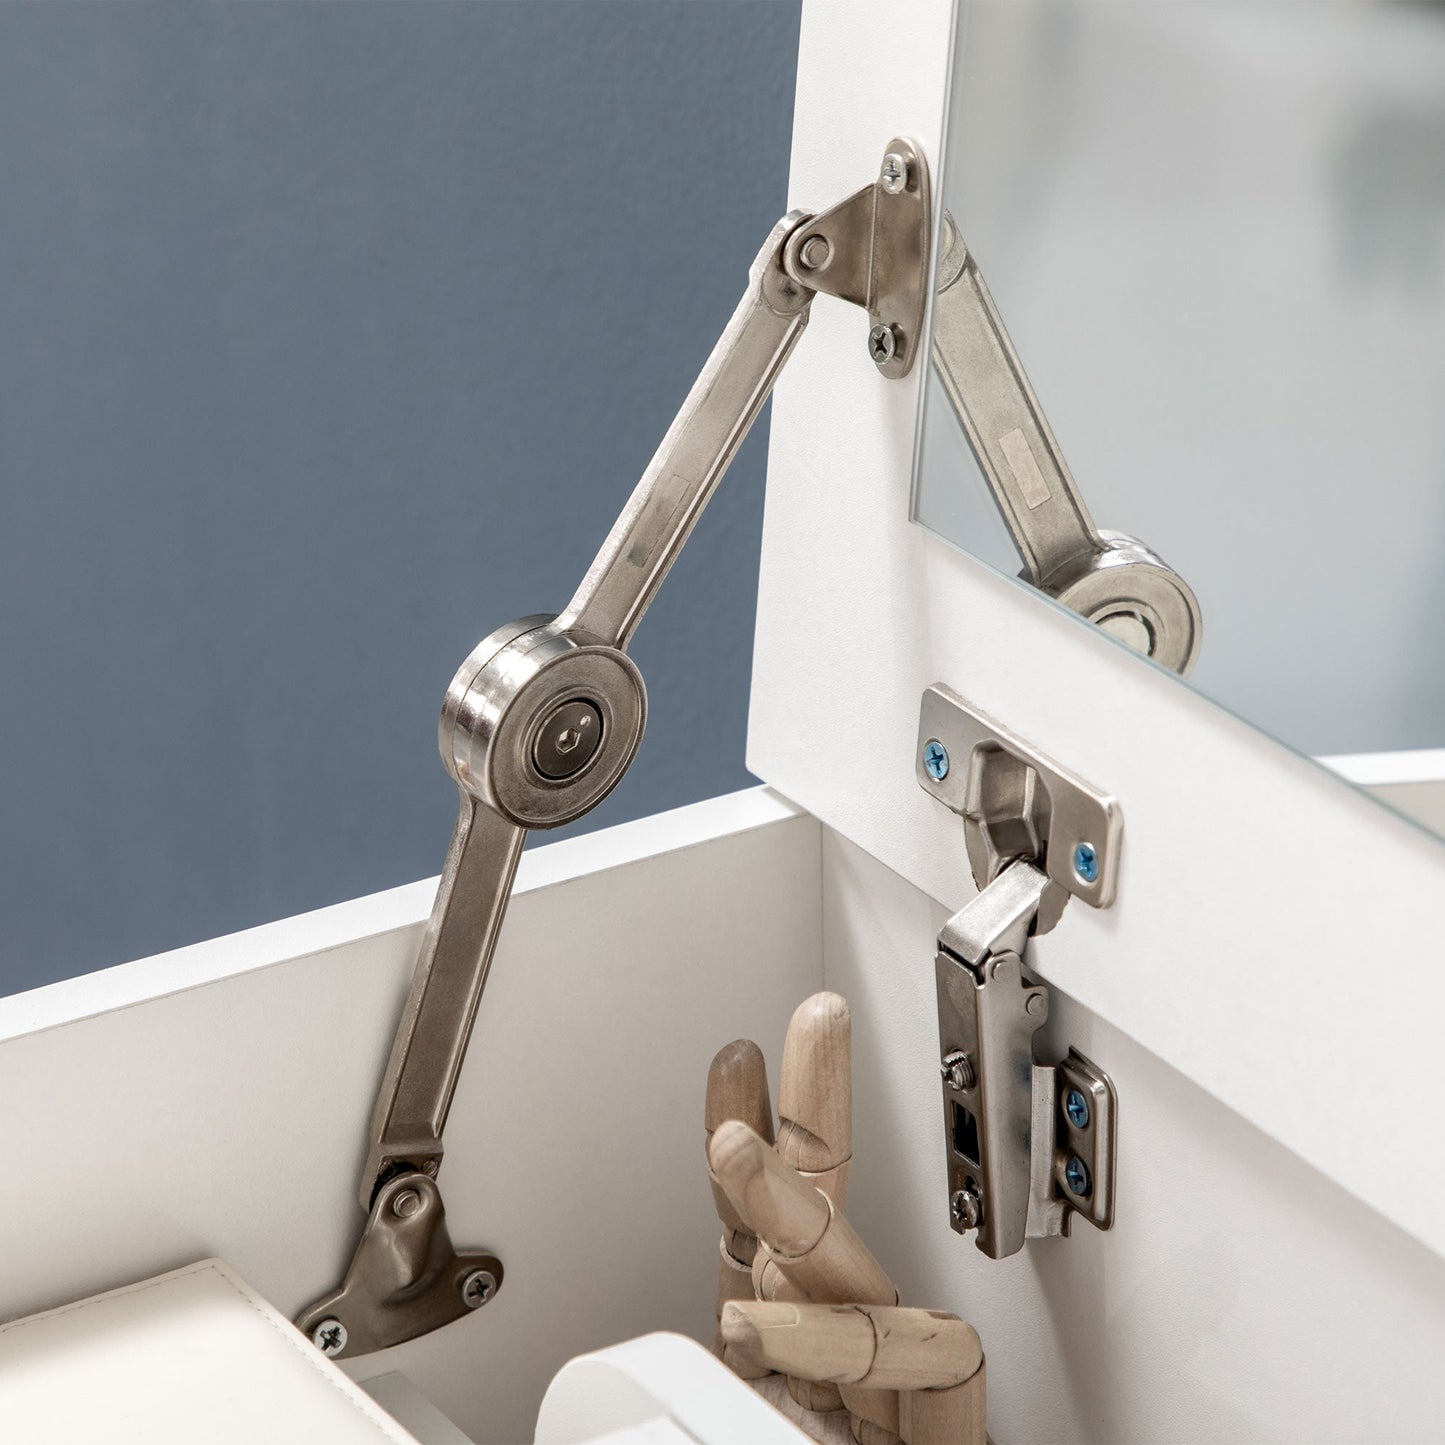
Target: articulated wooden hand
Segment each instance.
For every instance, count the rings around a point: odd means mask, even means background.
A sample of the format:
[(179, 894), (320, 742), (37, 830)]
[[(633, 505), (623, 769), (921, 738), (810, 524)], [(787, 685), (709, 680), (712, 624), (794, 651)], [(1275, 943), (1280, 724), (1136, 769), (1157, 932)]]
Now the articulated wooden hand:
[(765, 1380), (771, 1370), (786, 1372), (792, 1399), (807, 1410), (826, 1413), (847, 1406), (854, 1438), (864, 1445), (984, 1445), (984, 1371), (977, 1334), (954, 1316), (897, 1308), (898, 1292), (841, 1212), (851, 1151), (850, 1015), (842, 997), (824, 992), (804, 1002), (792, 1017), (784, 1050), (777, 1142), (774, 1146), (763, 1056), (751, 1041), (738, 1041), (721, 1050), (709, 1071), (707, 1109), (709, 1175), (724, 1228), (719, 1279), (717, 1352), (730, 1366), (774, 1397)]
[[(851, 1019), (846, 1002), (837, 994), (819, 993), (804, 1001), (794, 1013), (785, 1040), (779, 1092), (779, 1125), (776, 1147), (782, 1156), (841, 1207), (845, 1200), (851, 1148)], [(715, 1130), (730, 1120), (743, 1121), (770, 1145), (774, 1139), (765, 1061), (761, 1051), (752, 1040), (737, 1040), (718, 1051), (708, 1074), (705, 1119), (709, 1147)], [(717, 1210), (724, 1227), (720, 1251), (717, 1315), (729, 1300), (757, 1298), (752, 1273), (758, 1248), (755, 1233), (742, 1221), (710, 1167), (709, 1171)], [(792, 1383), (794, 1398), (805, 1408), (820, 1411), (838, 1410), (842, 1404), (836, 1389), (799, 1380)], [(746, 1379), (770, 1373), (766, 1366), (753, 1369), (728, 1356), (719, 1337), (714, 1350)]]

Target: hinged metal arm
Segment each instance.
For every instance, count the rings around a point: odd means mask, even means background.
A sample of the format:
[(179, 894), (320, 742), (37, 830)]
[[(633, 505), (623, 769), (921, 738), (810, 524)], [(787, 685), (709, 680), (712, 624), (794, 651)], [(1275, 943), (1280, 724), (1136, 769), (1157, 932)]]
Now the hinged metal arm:
[[(646, 720), (646, 688), (625, 647), (761, 408), (805, 326), (813, 297), (829, 272), (867, 274), (870, 316), (899, 308), (898, 337), (909, 337), (906, 353), (891, 350), (885, 375), (906, 373), (919, 343), (907, 299), (921, 322), (929, 250), (927, 165), (907, 142), (893, 142), (879, 177), (838, 209), (875, 218), (832, 233), (829, 254), (793, 243), (820, 219), (793, 212), (775, 227), (752, 266), (744, 296), (673, 423), (566, 610), (556, 617), (528, 616), (495, 631), (474, 650), (448, 687), (438, 732), (441, 758), (460, 789), (460, 814), (374, 1111), (360, 1194), (368, 1221), (343, 1285), (299, 1316), (297, 1325), (331, 1356), (365, 1353), (435, 1329), (487, 1301), (501, 1285), (503, 1267), (496, 1257), (452, 1248), (436, 1177), (443, 1157), (442, 1136), (528, 829), (559, 827), (584, 815), (614, 788), (635, 756)], [(889, 256), (912, 268), (907, 276), (891, 276)]]
[(1049, 1016), (1049, 991), (1024, 971), (1028, 938), (1053, 927), (1071, 896), (1099, 908), (1112, 902), (1122, 830), (1117, 804), (939, 685), (924, 693), (917, 755), (920, 784), (963, 817), (970, 863), (979, 892), (940, 932), (935, 965), (950, 1221), (957, 1232), (978, 1229), (978, 1248), (995, 1259), (1016, 1253), (1028, 1237), (1066, 1234), (1075, 1212), (1104, 1229), (1112, 1224), (1115, 1093), (1108, 1076), (1074, 1050), (1056, 1066), (1035, 1062), (1035, 1036)]
[(377, 1188), (400, 1168), (435, 1175), (441, 1163), (443, 1130), (527, 831), (470, 797), (463, 794), (458, 818), (372, 1120), (370, 1148), (361, 1183), (361, 1205), (369, 1210)]
[(890, 140), (877, 179), (831, 209), (813, 216), (794, 211), (776, 226), (750, 271), (750, 286), (584, 580), (558, 622), (624, 648), (766, 400), (807, 321), (811, 300), (821, 291), (866, 309), (871, 320), (869, 349), (881, 374), (893, 380), (909, 373), (921, 343), (931, 248), (931, 193), (927, 163), (911, 140)]
[(528, 827), (554, 827), (583, 815), (616, 785), (635, 753), (645, 721), (645, 693), (640, 675), (623, 650), (759, 411), (806, 324), (813, 294), (793, 281), (780, 266), (783, 242), (804, 217), (794, 213), (777, 224), (749, 271), (749, 288), (568, 608), (559, 617), (527, 617), (491, 635), (470, 656), (449, 687), (439, 732), (443, 760), (461, 788), (461, 811), (376, 1108), (360, 1193), (367, 1208), (378, 1185), (402, 1166), (435, 1174), (442, 1156), (442, 1133)]
[(814, 292), (791, 277), (781, 264), (784, 241), (808, 218), (793, 212), (774, 228), (751, 269), (749, 287), (643, 476), (558, 623), (624, 649), (770, 393), (807, 322)]
[(977, 1227), (979, 1249), (1000, 1259), (1022, 1248), (1026, 1234), (1031, 1182), (1033, 1036), (1048, 1017), (1048, 990), (1025, 982), (1021, 957), (1048, 880), (1033, 863), (1015, 861), (945, 926), (939, 938), (936, 972), (945, 1094), (946, 1123), (952, 1152), (961, 1166), (950, 1190), (950, 1211), (956, 1229)]

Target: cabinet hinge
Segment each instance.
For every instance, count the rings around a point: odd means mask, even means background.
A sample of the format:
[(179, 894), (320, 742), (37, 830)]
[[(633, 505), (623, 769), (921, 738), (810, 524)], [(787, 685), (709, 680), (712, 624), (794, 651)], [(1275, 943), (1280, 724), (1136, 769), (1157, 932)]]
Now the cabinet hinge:
[(1117, 801), (1045, 759), (1037, 750), (939, 684), (923, 695), (917, 753), (919, 784), (964, 819), (968, 857), (980, 893), (942, 927), (935, 961), (949, 1218), (956, 1232), (976, 1231), (978, 1248), (999, 1259), (1019, 1251), (1026, 1238), (1068, 1234), (1075, 1213), (1102, 1230), (1113, 1223), (1117, 1098), (1109, 1076), (1073, 1048), (1055, 1065), (1035, 1059), (1036, 1035), (1049, 1016), (1049, 989), (1026, 973), (1026, 940), (1055, 926), (1070, 896), (1102, 909), (1114, 900), (1123, 823)]

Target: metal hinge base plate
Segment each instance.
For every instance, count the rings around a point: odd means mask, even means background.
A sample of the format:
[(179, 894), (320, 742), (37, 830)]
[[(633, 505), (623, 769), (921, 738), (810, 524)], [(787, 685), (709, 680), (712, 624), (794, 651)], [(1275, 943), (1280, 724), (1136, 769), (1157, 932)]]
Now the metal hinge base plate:
[(929, 167), (918, 145), (902, 136), (888, 142), (877, 179), (844, 201), (804, 222), (788, 239), (783, 258), (784, 269), (797, 283), (858, 305), (869, 313), (869, 353), (882, 376), (895, 380), (908, 374), (921, 350), (933, 238), (933, 218)]
[(501, 1262), (492, 1254), (454, 1249), (445, 1218), (445, 1208), (435, 1180), (419, 1171), (395, 1176), (378, 1190), (364, 1231), (340, 1289), (316, 1302), (297, 1318), (296, 1325), (325, 1354), (333, 1358), (359, 1356), (418, 1337), (461, 1318), (491, 1301), (504, 1279)]
[(982, 890), (1014, 859), (1035, 859), (1051, 884), (1041, 901), (1033, 933), (1050, 932), (1071, 896), (1094, 908), (1107, 908), (1115, 899), (1122, 839), (1122, 814), (1115, 798), (1055, 763), (1037, 748), (942, 684), (934, 684), (922, 694), (915, 770), (921, 787), (963, 818), (968, 856), (975, 883)]

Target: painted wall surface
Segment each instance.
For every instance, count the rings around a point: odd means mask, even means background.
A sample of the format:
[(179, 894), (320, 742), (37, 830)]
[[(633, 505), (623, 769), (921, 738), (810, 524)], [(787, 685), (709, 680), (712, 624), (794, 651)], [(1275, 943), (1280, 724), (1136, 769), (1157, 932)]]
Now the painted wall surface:
[[(0, 803), (0, 990), (13, 991), (437, 872), (454, 814), (454, 794), (435, 753), (435, 716), (451, 673), (481, 636), (512, 617), (563, 606), (729, 315), (761, 238), (784, 208), (799, 14), (795, 3), (663, 3), (167, 7), (15, 6), (0, 11), (0, 667), (5, 687)], [(741, 786), (766, 425), (746, 446), (632, 648), (651, 687), (650, 734), (626, 783), (584, 826), (618, 821)]]

